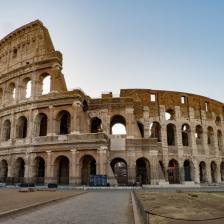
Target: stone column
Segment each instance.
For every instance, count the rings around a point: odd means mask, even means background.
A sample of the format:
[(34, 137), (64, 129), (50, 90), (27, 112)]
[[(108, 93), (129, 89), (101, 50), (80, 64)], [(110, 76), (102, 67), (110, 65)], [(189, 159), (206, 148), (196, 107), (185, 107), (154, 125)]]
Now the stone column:
[(54, 167), (52, 163), (53, 162), (52, 159), (52, 152), (50, 151), (46, 151), (47, 155), (47, 159), (45, 167), (45, 182), (46, 184), (51, 183), (55, 183), (57, 182), (56, 177), (54, 177), (53, 169)]
[(78, 153), (76, 149), (72, 149), (71, 152), (71, 157), (70, 172), (69, 183), (72, 184), (78, 184), (78, 179), (77, 172), (76, 168), (77, 170), (77, 153)]
[(216, 169), (217, 175), (217, 183), (222, 183), (221, 178), (221, 171), (219, 163), (220, 165), (220, 161), (218, 164), (217, 162), (217, 171)]
[(73, 118), (71, 126), (71, 134), (80, 134), (80, 122), (82, 109), (82, 105), (80, 101), (74, 101), (73, 106)]
[(53, 105), (50, 105), (49, 108), (50, 111), (48, 121), (48, 130), (47, 134), (48, 136), (52, 136), (56, 135), (55, 119), (54, 118), (54, 109)]
[(133, 150), (132, 152), (128, 152), (128, 165), (127, 163), (128, 169), (128, 182), (133, 183), (137, 182), (136, 181), (136, 167), (135, 154)]
[(99, 162), (98, 160), (98, 174), (101, 175), (105, 175), (107, 174), (106, 170), (107, 158), (106, 154), (108, 149), (106, 146), (99, 146), (101, 147), (97, 150), (98, 158)]
[(200, 183), (200, 173), (198, 161), (194, 160), (196, 161), (192, 161), (194, 167), (192, 167), (191, 169), (195, 168), (194, 169), (194, 181), (197, 185), (198, 184)]
[(134, 138), (134, 130), (133, 123), (134, 117), (133, 119), (134, 114), (133, 116), (134, 109), (132, 107), (128, 107), (125, 109), (126, 119), (126, 124), (127, 138)]
[(206, 174), (208, 183), (211, 183), (212, 182), (211, 171), (211, 167), (210, 162), (207, 162), (206, 165)]

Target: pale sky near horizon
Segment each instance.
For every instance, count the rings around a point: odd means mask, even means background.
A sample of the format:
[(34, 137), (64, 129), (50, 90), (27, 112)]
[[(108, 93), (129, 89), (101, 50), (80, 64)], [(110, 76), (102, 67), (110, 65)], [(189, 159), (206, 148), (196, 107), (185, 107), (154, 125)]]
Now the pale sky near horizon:
[(109, 91), (118, 94), (120, 88), (136, 88), (159, 89), (188, 92), (203, 95), (224, 102), (224, 93), (223, 89), (224, 77), (224, 1), (220, 0), (211, 1), (207, 0), (153, 0), (66, 0), (62, 1), (58, 0), (19, 0), (8, 0), (1, 3), (0, 39), (18, 27), (37, 19), (41, 20), (48, 29), (56, 49), (63, 53), (64, 61), (63, 72), (69, 89), (80, 87), (91, 97), (99, 97), (102, 92)]

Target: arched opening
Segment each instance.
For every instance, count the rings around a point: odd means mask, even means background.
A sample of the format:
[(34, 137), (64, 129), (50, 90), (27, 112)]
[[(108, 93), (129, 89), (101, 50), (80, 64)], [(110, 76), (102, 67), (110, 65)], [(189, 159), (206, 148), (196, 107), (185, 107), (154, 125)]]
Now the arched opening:
[(28, 82), (27, 80), (26, 87), (26, 98), (30, 98), (32, 94), (32, 83), (30, 79)]
[(168, 120), (174, 120), (175, 118), (175, 111), (172, 109), (168, 109), (165, 113), (165, 119)]
[(149, 161), (145, 158), (139, 158), (136, 162), (136, 182), (138, 182), (142, 185), (143, 184), (150, 184), (151, 179), (150, 174), (150, 165)]
[(189, 160), (185, 160), (184, 163), (184, 180), (187, 181), (192, 181), (191, 172), (191, 165)]
[(8, 99), (7, 99), (9, 103), (10, 101), (11, 100), (15, 100), (16, 96), (16, 87), (14, 83), (10, 83), (7, 89), (8, 89)]
[(32, 94), (32, 83), (30, 78), (28, 77), (24, 79), (23, 79), (20, 85), (20, 89), (19, 89), (21, 96), (22, 99), (26, 98), (30, 98)]
[(58, 119), (59, 127), (59, 134), (61, 135), (65, 135), (70, 133), (71, 119), (70, 113), (66, 111), (63, 111), (59, 113), (58, 117), (57, 121)]
[(22, 116), (18, 119), (16, 127), (16, 138), (26, 138), (27, 136), (27, 125), (28, 121), (27, 123), (27, 118), (23, 116)]
[(218, 147), (221, 152), (223, 148), (223, 138), (221, 130), (218, 130), (217, 133)]
[(142, 138), (144, 138), (144, 126), (141, 122), (137, 122), (138, 128)]
[(196, 128), (195, 132), (196, 144), (199, 145), (203, 145), (203, 128), (199, 125), (197, 125)]
[(15, 163), (15, 182), (19, 183), (23, 183), (24, 182), (25, 168), (25, 163), (23, 159), (22, 158), (18, 158)]
[(7, 181), (8, 173), (8, 164), (6, 160), (2, 160), (0, 163), (0, 181), (1, 183), (5, 183)]
[(102, 123), (101, 119), (97, 118), (99, 117), (95, 117), (91, 119), (91, 133), (95, 133), (102, 132), (103, 131), (102, 127)]
[(116, 158), (112, 160), (110, 164), (113, 171), (115, 177), (119, 186), (120, 184), (121, 186), (129, 184), (128, 183), (128, 171), (127, 164), (125, 160), (121, 158)]
[(220, 126), (221, 124), (221, 120), (220, 116), (216, 116), (216, 118), (215, 122), (217, 126)]
[(151, 122), (150, 129), (150, 138), (156, 138), (157, 140), (157, 142), (161, 142), (161, 127), (159, 123), (157, 122), (153, 122), (152, 124)]
[(175, 133), (176, 135), (176, 130), (175, 125), (171, 124), (168, 124), (167, 127), (167, 142), (168, 146), (174, 146), (176, 143), (176, 138)]
[(203, 162), (200, 162), (199, 167), (200, 178), (200, 182), (203, 183), (207, 182), (207, 179), (206, 166), (205, 162), (201, 161)]
[(39, 114), (38, 114), (35, 120), (36, 134), (36, 136), (45, 136), (47, 135), (48, 125), (48, 119), (46, 114), (42, 113), (41, 113)]
[(110, 125), (111, 134), (114, 135), (125, 135), (127, 134), (126, 129), (126, 122), (124, 117), (120, 115), (117, 115), (113, 116), (111, 120)]
[(221, 177), (221, 181), (224, 181), (224, 162), (221, 162), (220, 167)]
[(0, 88), (0, 105), (3, 104), (3, 90), (4, 89)]
[(45, 172), (45, 162), (43, 158), (42, 157), (38, 157), (35, 159), (36, 169), (36, 183), (39, 184), (44, 184)]
[(168, 180), (170, 184), (179, 184), (179, 166), (177, 161), (173, 159), (169, 161), (168, 170)]
[(3, 124), (2, 137), (3, 141), (8, 141), (10, 139), (11, 131), (11, 124), (10, 120), (6, 119), (8, 120), (5, 120)]
[(210, 146), (214, 146), (214, 132), (212, 127), (208, 127), (207, 132), (207, 144)]
[(81, 164), (81, 183), (84, 185), (89, 185), (90, 181), (90, 176), (92, 175), (96, 175), (96, 160), (90, 155), (86, 155), (82, 157), (81, 162), (82, 166)]
[(213, 160), (211, 163), (211, 177), (212, 183), (216, 183), (217, 181), (217, 166), (215, 162)]
[(65, 156), (59, 156), (55, 161), (55, 163), (57, 179), (58, 184), (65, 185), (69, 184), (69, 159)]
[(42, 93), (40, 94), (44, 95), (49, 94), (51, 91), (51, 76), (49, 74), (45, 74), (43, 75), (42, 75), (41, 79), (42, 83), (41, 81), (42, 89)]
[(88, 104), (86, 100), (84, 100), (83, 103), (82, 107), (83, 105), (83, 110), (85, 113), (88, 109)]
[(183, 124), (182, 127), (182, 142), (183, 146), (189, 146), (190, 144), (190, 126), (187, 124)]

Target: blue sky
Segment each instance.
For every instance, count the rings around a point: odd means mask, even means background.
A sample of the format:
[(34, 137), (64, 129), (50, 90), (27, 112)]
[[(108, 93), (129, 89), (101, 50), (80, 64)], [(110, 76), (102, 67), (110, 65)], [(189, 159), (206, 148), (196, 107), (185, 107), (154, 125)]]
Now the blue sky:
[(120, 88), (138, 88), (161, 89), (189, 92), (206, 96), (224, 102), (224, 93), (223, 89), (224, 77), (224, 1), (220, 0), (153, 0), (65, 0), (61, 1), (57, 0), (22, 0), (18, 1), (8, 0), (1, 3), (0, 39), (16, 28), (39, 18), (49, 30), (56, 49), (62, 51), (64, 58), (64, 67), (63, 71), (69, 89), (80, 87), (88, 94), (93, 97), (98, 97), (103, 91), (112, 91), (117, 95)]

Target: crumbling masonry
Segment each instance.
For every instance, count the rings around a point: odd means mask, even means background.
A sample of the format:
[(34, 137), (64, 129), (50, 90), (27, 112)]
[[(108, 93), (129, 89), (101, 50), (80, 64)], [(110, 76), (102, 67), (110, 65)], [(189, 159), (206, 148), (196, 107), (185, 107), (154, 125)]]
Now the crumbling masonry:
[[(68, 92), (62, 71), (62, 54), (54, 49), (48, 30), (37, 20), (14, 31), (0, 41), (0, 182), (5, 182), (11, 184), (26, 182), (43, 184), (52, 183), (76, 185), (84, 184), (88, 186), (90, 175), (107, 175), (110, 185), (158, 184), (219, 183), (224, 182), (224, 147), (223, 143), (224, 123), (224, 104), (205, 97), (187, 93), (144, 89), (121, 89), (119, 97), (113, 97), (112, 93), (102, 94), (102, 98), (94, 99), (78, 89)], [(119, 124), (126, 131), (122, 134), (115, 134), (113, 128)], [(44, 86), (47, 79), (50, 79), (50, 88), (47, 92)]]

